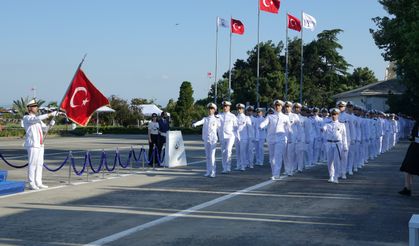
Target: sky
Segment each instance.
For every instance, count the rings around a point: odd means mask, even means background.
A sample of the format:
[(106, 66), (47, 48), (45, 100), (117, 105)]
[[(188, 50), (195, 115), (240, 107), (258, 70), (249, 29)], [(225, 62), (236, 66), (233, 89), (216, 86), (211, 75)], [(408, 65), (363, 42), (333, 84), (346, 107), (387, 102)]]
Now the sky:
[[(232, 64), (237, 59), (246, 59), (248, 50), (252, 49), (257, 43), (257, 26), (258, 0), (214, 0), (204, 1), (182, 0), (75, 0), (67, 1), (45, 0), (0, 0), (0, 106), (11, 106), (13, 101), (22, 97), (32, 97), (35, 87), (36, 97), (48, 101), (61, 101), (79, 63), (85, 53), (87, 56), (82, 68), (88, 77), (105, 96), (115, 95), (129, 101), (133, 98), (154, 99), (158, 104), (165, 106), (170, 98), (177, 100), (181, 83), (186, 80), (192, 83), (195, 100), (205, 98), (213, 81), (208, 78), (207, 73), (215, 70), (215, 25), (217, 16), (227, 19), (231, 17), (241, 20), (245, 26), (244, 36), (234, 35), (232, 41)], [(383, 80), (387, 64), (381, 56), (382, 51), (375, 44), (368, 29), (377, 29), (370, 18), (388, 15), (377, 0), (354, 0), (350, 1), (326, 0), (282, 0), (279, 15), (261, 12), (260, 41), (285, 41), (285, 25), (287, 12), (299, 17), (303, 11), (315, 17), (318, 23), (315, 32), (304, 30), (304, 43), (312, 42), (322, 30), (339, 28), (345, 31), (337, 37), (344, 48), (340, 52), (353, 67), (368, 67), (373, 70), (378, 79)], [(229, 60), (229, 29), (221, 29), (219, 33), (219, 51), (218, 74), (222, 74), (228, 70)], [(289, 37), (299, 36), (298, 32), (290, 30)]]

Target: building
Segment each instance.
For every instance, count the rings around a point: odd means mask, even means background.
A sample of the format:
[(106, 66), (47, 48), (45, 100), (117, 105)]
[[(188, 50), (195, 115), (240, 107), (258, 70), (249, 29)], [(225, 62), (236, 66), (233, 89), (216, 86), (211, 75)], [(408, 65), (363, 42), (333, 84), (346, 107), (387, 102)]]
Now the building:
[(387, 103), (388, 96), (391, 94), (396, 95), (401, 95), (405, 92), (406, 88), (401, 82), (400, 80), (395, 79), (386, 80), (377, 82), (345, 92), (334, 95), (333, 98), (337, 101), (341, 100), (346, 101), (352, 101), (356, 105), (360, 106), (368, 110), (374, 109), (379, 110), (384, 112), (388, 111), (389, 107)]

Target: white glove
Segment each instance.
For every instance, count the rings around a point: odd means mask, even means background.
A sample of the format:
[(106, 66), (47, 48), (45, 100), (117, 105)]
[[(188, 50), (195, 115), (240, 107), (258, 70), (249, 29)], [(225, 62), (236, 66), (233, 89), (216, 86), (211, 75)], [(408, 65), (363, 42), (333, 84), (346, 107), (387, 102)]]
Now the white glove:
[(50, 115), (53, 116), (54, 116), (54, 117), (59, 115), (59, 111), (53, 111), (55, 112), (51, 112)]
[(195, 128), (196, 128), (195, 122), (193, 125), (192, 123), (192, 127)]
[(51, 120), (49, 124), (50, 126), (54, 126), (55, 124), (55, 120)]

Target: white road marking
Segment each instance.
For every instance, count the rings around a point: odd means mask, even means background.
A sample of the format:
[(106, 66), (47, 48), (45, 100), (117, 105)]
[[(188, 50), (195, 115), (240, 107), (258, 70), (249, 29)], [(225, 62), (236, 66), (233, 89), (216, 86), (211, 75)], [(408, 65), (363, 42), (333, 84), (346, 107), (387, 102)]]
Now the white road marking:
[[(258, 184), (229, 194), (212, 200), (178, 212), (137, 226), (111, 235), (87, 244), (84, 246), (98, 246), (106, 244), (138, 232), (158, 225), (167, 222), (171, 221), (179, 217), (183, 217), (187, 215), (210, 206), (220, 203), (237, 196), (251, 191), (256, 190), (276, 182), (276, 181), (269, 180)], [(279, 180), (286, 178), (283, 175)]]

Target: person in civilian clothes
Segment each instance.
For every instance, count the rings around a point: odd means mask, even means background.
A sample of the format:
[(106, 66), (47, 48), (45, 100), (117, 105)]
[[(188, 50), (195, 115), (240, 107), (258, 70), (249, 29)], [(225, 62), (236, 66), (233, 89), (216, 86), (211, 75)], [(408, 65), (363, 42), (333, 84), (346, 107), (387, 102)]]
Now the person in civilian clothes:
[(222, 158), (222, 163), (223, 169), (222, 173), (227, 173), (231, 172), (231, 166), (232, 150), (235, 140), (235, 132), (237, 128), (237, 117), (230, 112), (231, 102), (227, 101), (222, 102), (223, 109), (223, 113), (219, 114), (221, 124), (219, 136), (221, 144)]
[(38, 110), (38, 104), (35, 100), (31, 100), (27, 105), (28, 114), (23, 117), (22, 123), (26, 133), (24, 146), (28, 153), (28, 177), (29, 189), (34, 190), (38, 190), (44, 188), (48, 188), (48, 186), (44, 185), (42, 181), (42, 175), (44, 159), (44, 132), (48, 130), (52, 126), (56, 123), (52, 119), (48, 127), (42, 120), (44, 120), (51, 116), (59, 114), (56, 112), (40, 115), (37, 116)]
[[(161, 117), (159, 121), (158, 120), (159, 128), (159, 134), (160, 136), (158, 144), (158, 152), (160, 157), (162, 157), (162, 149), (164, 145), (166, 142), (167, 133), (170, 129), (170, 125), (169, 118), (167, 112), (163, 111), (161, 114)], [(160, 164), (159, 165), (160, 167)]]
[(405, 188), (398, 193), (402, 195), (411, 196), (412, 189), (413, 175), (419, 175), (419, 134), (418, 127), (419, 129), (418, 121), (417, 121), (413, 128), (411, 134), (410, 140), (412, 141), (407, 151), (406, 155), (402, 164), (399, 171), (405, 172)]
[(236, 147), (237, 163), (236, 170), (244, 171), (249, 164), (248, 160), (249, 150), (248, 146), (250, 141), (253, 134), (252, 123), (250, 117), (244, 114), (245, 108), (244, 104), (238, 103), (236, 107), (238, 111), (237, 120), (237, 127), (235, 132), (236, 134)]
[(206, 173), (204, 176), (208, 177), (215, 178), (216, 174), (216, 167), (215, 160), (216, 146), (218, 139), (217, 133), (221, 125), (219, 117), (215, 115), (216, 109), (217, 111), (217, 107), (214, 103), (210, 103), (207, 105), (208, 111), (208, 116), (199, 121), (194, 123), (192, 126), (195, 127), (203, 125), (202, 132), (202, 140), (204, 141), (206, 157)]
[(322, 130), (326, 140), (326, 145), (327, 161), (329, 173), (329, 178), (328, 182), (339, 183), (338, 180), (340, 174), (339, 169), (340, 163), (342, 160), (343, 153), (348, 152), (348, 147), (346, 133), (346, 127), (344, 123), (339, 123), (339, 117), (340, 109), (334, 108), (330, 110), (332, 120), (330, 123), (326, 123), (322, 128)]
[(267, 140), (269, 147), (269, 156), (272, 172), (271, 180), (279, 180), (281, 170), (286, 149), (287, 140), (287, 136), (289, 135), (290, 124), (289, 117), (282, 113), (282, 109), (284, 102), (280, 100), (275, 100), (273, 104), (274, 104), (275, 112), (272, 114), (270, 114), (260, 123), (259, 128), (262, 129), (267, 127)]
[(159, 124), (157, 120), (157, 114), (153, 112), (152, 116), (152, 120), (148, 123), (148, 135), (149, 149), (148, 158), (150, 162), (149, 161), (149, 166), (154, 166), (152, 165), (158, 163), (158, 159), (157, 156), (158, 152), (154, 152), (154, 147), (159, 148), (159, 143), (160, 139), (159, 132)]

